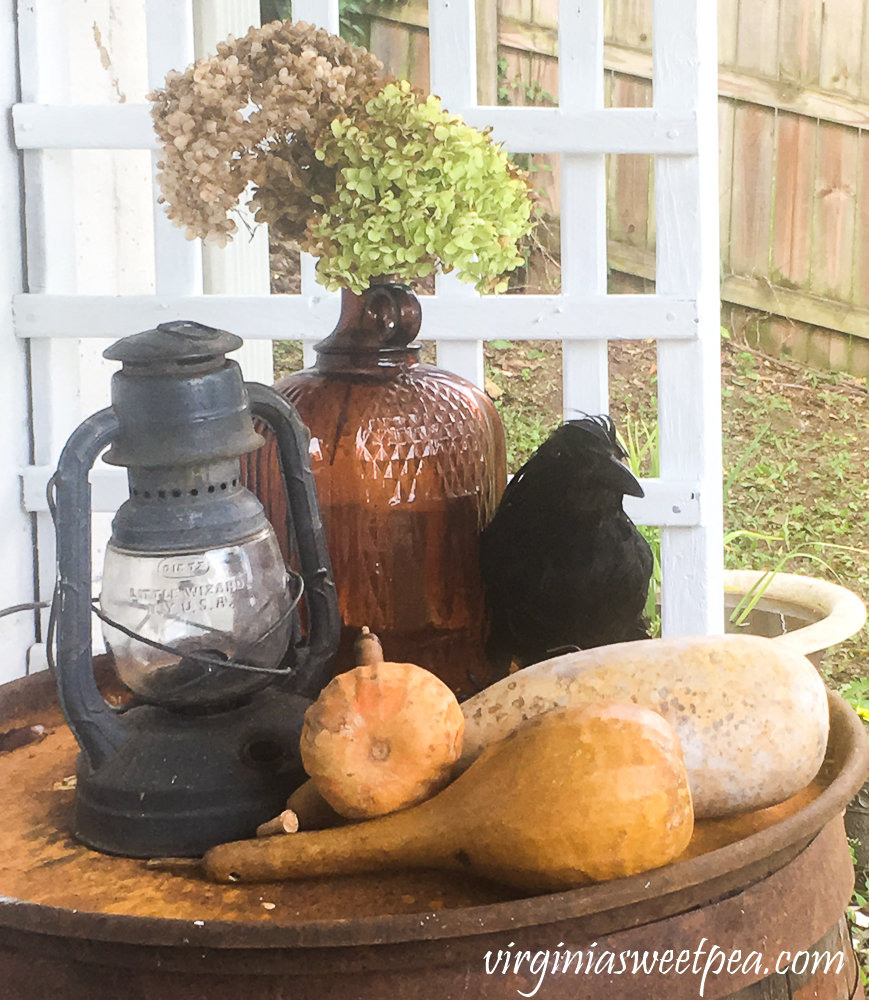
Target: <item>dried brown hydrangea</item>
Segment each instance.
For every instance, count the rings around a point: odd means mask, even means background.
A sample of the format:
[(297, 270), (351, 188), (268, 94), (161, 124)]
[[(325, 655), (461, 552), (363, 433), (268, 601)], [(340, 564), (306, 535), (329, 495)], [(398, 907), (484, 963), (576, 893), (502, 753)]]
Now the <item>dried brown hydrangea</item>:
[(156, 131), (164, 146), (158, 179), (170, 219), (192, 239), (199, 237), (224, 247), (238, 227), (230, 215), (250, 182), (256, 189), (252, 201), (258, 221), (270, 224), (272, 237), (282, 243), (297, 243), (302, 238), (308, 217), (317, 209), (311, 196), (334, 189), (333, 171), (315, 158), (313, 150), (319, 134), (343, 108), (363, 102), (379, 89), (382, 64), (371, 54), (308, 24), (277, 21), (250, 29), (244, 38), (219, 44), (217, 55), (199, 61), (184, 72), (169, 72), (165, 88), (149, 95)]

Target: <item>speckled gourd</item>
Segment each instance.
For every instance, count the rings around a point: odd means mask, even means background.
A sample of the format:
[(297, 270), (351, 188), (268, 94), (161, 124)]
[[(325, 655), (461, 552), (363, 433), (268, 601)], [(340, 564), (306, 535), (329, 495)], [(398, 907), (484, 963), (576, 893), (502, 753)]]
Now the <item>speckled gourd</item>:
[(559, 707), (601, 700), (627, 701), (654, 710), (666, 719), (680, 738), (697, 818), (726, 816), (783, 802), (808, 784), (822, 765), (829, 731), (828, 704), (824, 684), (812, 663), (802, 654), (775, 639), (744, 635), (645, 640), (602, 647), (556, 657), (512, 674), (462, 703), (466, 721), (462, 755), (456, 767), (460, 773), (487, 747), (504, 738), (525, 721)]

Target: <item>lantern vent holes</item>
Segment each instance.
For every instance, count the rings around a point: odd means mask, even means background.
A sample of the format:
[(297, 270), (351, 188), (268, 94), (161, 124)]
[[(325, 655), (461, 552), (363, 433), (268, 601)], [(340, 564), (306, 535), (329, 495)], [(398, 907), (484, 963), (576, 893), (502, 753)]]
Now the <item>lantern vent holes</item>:
[[(176, 487), (170, 490), (162, 489), (157, 490), (157, 497), (160, 499), (166, 499), (169, 494), (176, 499), (181, 498), (185, 493), (190, 496), (195, 497), (200, 496), (200, 490), (195, 487), (185, 491)], [(219, 490), (224, 491), (231, 487), (235, 488), (238, 484), (238, 479), (234, 479), (230, 482), (221, 482), (219, 486), (211, 485), (207, 486), (207, 492), (213, 494)], [(131, 491), (133, 496), (147, 499), (151, 499), (153, 495), (151, 491), (135, 488)]]
[(223, 495), (241, 488), (238, 474), (237, 463), (217, 465), (186, 472), (175, 469), (138, 470), (130, 489), (131, 496), (136, 499), (165, 501), (186, 498), (203, 498), (219, 494)]

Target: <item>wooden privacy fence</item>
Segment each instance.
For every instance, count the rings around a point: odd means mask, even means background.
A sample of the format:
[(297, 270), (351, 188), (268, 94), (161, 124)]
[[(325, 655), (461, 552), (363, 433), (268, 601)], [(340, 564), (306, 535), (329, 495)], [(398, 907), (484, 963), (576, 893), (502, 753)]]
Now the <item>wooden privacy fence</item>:
[[(869, 2), (865, 0), (719, 0), (719, 165), (723, 322), (773, 354), (783, 353), (819, 367), (848, 370), (869, 377), (869, 131)], [(488, 0), (478, 12), (479, 97), (482, 103), (547, 104), (558, 98), (558, 0)], [(612, 271), (642, 279), (654, 279), (656, 236), (653, 156), (622, 154), (608, 157), (607, 182), (608, 263)], [(652, 106), (653, 42), (652, 0), (605, 0), (605, 101), (611, 108)], [(392, 72), (428, 87), (427, 5), (420, 0), (376, 4), (368, 6), (370, 45)], [(559, 157), (537, 157), (536, 186), (546, 193), (544, 208), (559, 213)], [(552, 283), (553, 275), (540, 268), (536, 284)]]

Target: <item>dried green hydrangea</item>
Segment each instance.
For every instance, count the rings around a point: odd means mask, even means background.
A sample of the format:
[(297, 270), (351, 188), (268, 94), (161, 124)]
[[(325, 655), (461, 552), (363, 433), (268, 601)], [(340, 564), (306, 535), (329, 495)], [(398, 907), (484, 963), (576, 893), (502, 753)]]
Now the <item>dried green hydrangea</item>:
[(316, 158), (336, 170), (334, 194), (315, 197), (324, 207), (309, 223), (302, 248), (320, 257), (317, 278), (331, 290), (346, 286), (359, 293), (373, 276), (388, 275), (403, 280), (425, 277), (435, 271), (458, 270), (461, 280), (474, 284), (478, 291), (503, 291), (508, 283), (500, 277), (523, 262), (516, 242), (532, 230), (529, 182), (490, 137), (444, 111), (437, 97), (422, 98), (406, 81), (388, 84), (358, 112), (339, 114), (317, 143)]

